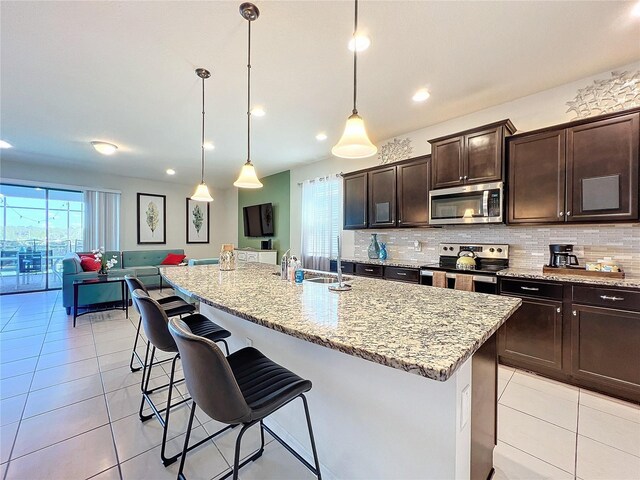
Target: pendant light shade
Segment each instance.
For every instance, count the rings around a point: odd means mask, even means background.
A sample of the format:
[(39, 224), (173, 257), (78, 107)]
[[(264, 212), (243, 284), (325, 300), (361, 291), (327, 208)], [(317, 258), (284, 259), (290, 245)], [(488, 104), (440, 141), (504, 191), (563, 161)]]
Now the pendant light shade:
[(195, 201), (212, 202), (213, 200), (205, 183), (200, 183), (197, 187), (195, 192), (190, 198)]
[[(377, 147), (370, 140), (367, 134), (364, 120), (359, 116), (357, 108), (357, 48), (353, 50), (354, 60), (353, 97), (353, 107), (352, 114), (347, 120), (344, 132), (340, 140), (332, 149), (332, 154), (338, 157), (350, 159), (357, 159), (369, 157), (377, 153)], [(355, 9), (353, 39), (355, 46), (358, 24), (358, 0), (355, 0)]]
[(239, 9), (241, 15), (248, 23), (248, 39), (247, 62), (247, 159), (241, 170), (239, 177), (234, 183), (234, 187), (242, 188), (255, 189), (263, 187), (263, 185), (258, 178), (254, 167), (251, 161), (251, 67), (251, 23), (257, 19), (260, 13), (258, 8), (252, 3), (246, 2), (241, 4)]
[(205, 79), (210, 77), (211, 73), (207, 70), (199, 67), (195, 72), (202, 80), (202, 120), (201, 141), (200, 145), (201, 151), (201, 183), (196, 188), (195, 192), (190, 198), (195, 201), (212, 202), (213, 200), (204, 181), (205, 157), (205, 98), (204, 83)]
[(238, 179), (234, 182), (234, 186), (241, 188), (257, 189), (263, 187), (263, 185), (258, 178), (256, 174), (255, 168), (251, 162), (248, 162), (243, 165)]
[(347, 120), (344, 132), (340, 140), (332, 149), (332, 154), (338, 157), (355, 159), (364, 158), (374, 155), (377, 151), (377, 147), (369, 140), (363, 119), (357, 114), (352, 114)]

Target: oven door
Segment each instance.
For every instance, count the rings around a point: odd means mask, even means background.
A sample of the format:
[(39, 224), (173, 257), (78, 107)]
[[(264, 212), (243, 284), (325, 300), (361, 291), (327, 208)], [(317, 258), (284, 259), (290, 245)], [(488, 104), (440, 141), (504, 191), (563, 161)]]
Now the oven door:
[[(474, 291), (479, 293), (498, 294), (497, 285), (497, 277), (494, 275), (473, 275), (474, 287)], [(420, 270), (421, 280), (421, 284), (431, 286), (432, 284), (433, 270)], [(446, 273), (447, 283), (447, 287), (453, 289), (455, 284), (456, 273)], [(468, 274), (472, 274), (471, 270)]]
[(429, 192), (430, 207), (429, 212), (429, 223), (435, 225), (462, 224), (487, 223), (503, 223), (502, 207), (503, 203), (503, 182), (490, 183), (436, 190)]

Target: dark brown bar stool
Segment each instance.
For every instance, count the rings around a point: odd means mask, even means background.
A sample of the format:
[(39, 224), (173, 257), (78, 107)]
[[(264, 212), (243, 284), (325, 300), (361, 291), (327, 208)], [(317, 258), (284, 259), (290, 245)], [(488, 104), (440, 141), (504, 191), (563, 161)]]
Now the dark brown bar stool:
[[(177, 295), (173, 295), (158, 299), (157, 301), (165, 312), (169, 318), (175, 316), (180, 316), (194, 313), (196, 309), (195, 305), (189, 303)], [(139, 371), (144, 365), (139, 355), (136, 350), (142, 322), (142, 317), (140, 316), (133, 346), (130, 364), (130, 368), (132, 372)], [(149, 292), (143, 282), (136, 277), (131, 275), (125, 275), (125, 280), (132, 296), (134, 291), (139, 289), (144, 291), (149, 296)], [(133, 367), (134, 359), (137, 359), (141, 367)]]
[[(311, 389), (311, 383), (267, 358), (255, 348), (246, 347), (226, 357), (214, 342), (196, 334), (182, 319), (172, 318), (169, 324), (169, 329), (180, 352), (186, 384), (193, 400), (181, 461), (178, 473), (178, 479), (186, 480), (183, 471), (189, 444), (189, 438), (197, 405), (211, 418), (231, 426), (243, 424), (236, 441), (233, 469), (220, 479), (231, 477), (236, 480), (241, 467), (261, 456), (264, 450), (264, 430), (269, 433), (321, 480), (321, 474), (307, 401), (304, 393)], [(299, 397), (303, 401), (315, 467), (310, 464), (263, 423), (262, 419)], [(240, 464), (239, 460), (242, 435), (256, 423), (260, 424), (261, 448)]]
[[(168, 328), (168, 319), (167, 315), (159, 303), (147, 295), (143, 290), (138, 289), (133, 291), (133, 296), (141, 315), (143, 329), (148, 340), (143, 369), (141, 386), (142, 396), (139, 412), (139, 417), (143, 422), (155, 416), (163, 428), (163, 436), (161, 450), (161, 458), (165, 466), (169, 465), (174, 462), (182, 453), (175, 454), (171, 457), (165, 456), (165, 451), (169, 419), (171, 408), (184, 403), (189, 400), (188, 398), (180, 401), (175, 404), (171, 405), (173, 385), (184, 380), (174, 381), (176, 363), (180, 355), (175, 342)], [(157, 408), (150, 396), (153, 391), (149, 389), (149, 382), (153, 366), (156, 349), (166, 352), (175, 353), (172, 363), (169, 383), (156, 388), (155, 390), (168, 387), (167, 404), (162, 410)], [(183, 318), (182, 322), (199, 335), (211, 342), (223, 342), (228, 355), (228, 345), (224, 339), (230, 336), (230, 332), (211, 321), (205, 316), (198, 314), (193, 314)], [(142, 414), (146, 402), (153, 412), (148, 415)], [(232, 427), (230, 426), (217, 433)]]

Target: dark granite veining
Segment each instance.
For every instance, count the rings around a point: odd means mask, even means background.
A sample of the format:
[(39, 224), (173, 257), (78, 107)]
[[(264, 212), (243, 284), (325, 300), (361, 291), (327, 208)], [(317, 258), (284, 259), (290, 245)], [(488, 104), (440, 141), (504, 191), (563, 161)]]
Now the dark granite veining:
[(351, 278), (352, 291), (340, 293), (329, 292), (327, 285), (310, 283), (292, 284), (273, 274), (279, 267), (262, 264), (241, 265), (234, 271), (220, 271), (218, 264), (167, 269), (161, 269), (162, 276), (174, 287), (220, 310), (286, 334), (358, 357), (443, 382), (488, 339), (520, 305), (521, 301), (517, 298), (466, 292), (359, 277)]
[(532, 269), (521, 269), (509, 268), (496, 273), (499, 276), (530, 279), (565, 282), (568, 283), (575, 283), (613, 287), (640, 288), (640, 277), (628, 277), (623, 279), (596, 277), (592, 277), (573, 275), (556, 274), (556, 275), (544, 273), (540, 270)]

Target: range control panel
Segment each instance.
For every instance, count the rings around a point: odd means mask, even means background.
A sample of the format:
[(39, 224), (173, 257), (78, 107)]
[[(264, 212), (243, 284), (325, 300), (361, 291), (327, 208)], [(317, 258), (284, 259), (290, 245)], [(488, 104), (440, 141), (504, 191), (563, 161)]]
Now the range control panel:
[(439, 245), (439, 252), (440, 256), (457, 257), (461, 251), (469, 251), (475, 253), (477, 257), (491, 259), (509, 259), (509, 244), (463, 244), (443, 243)]

